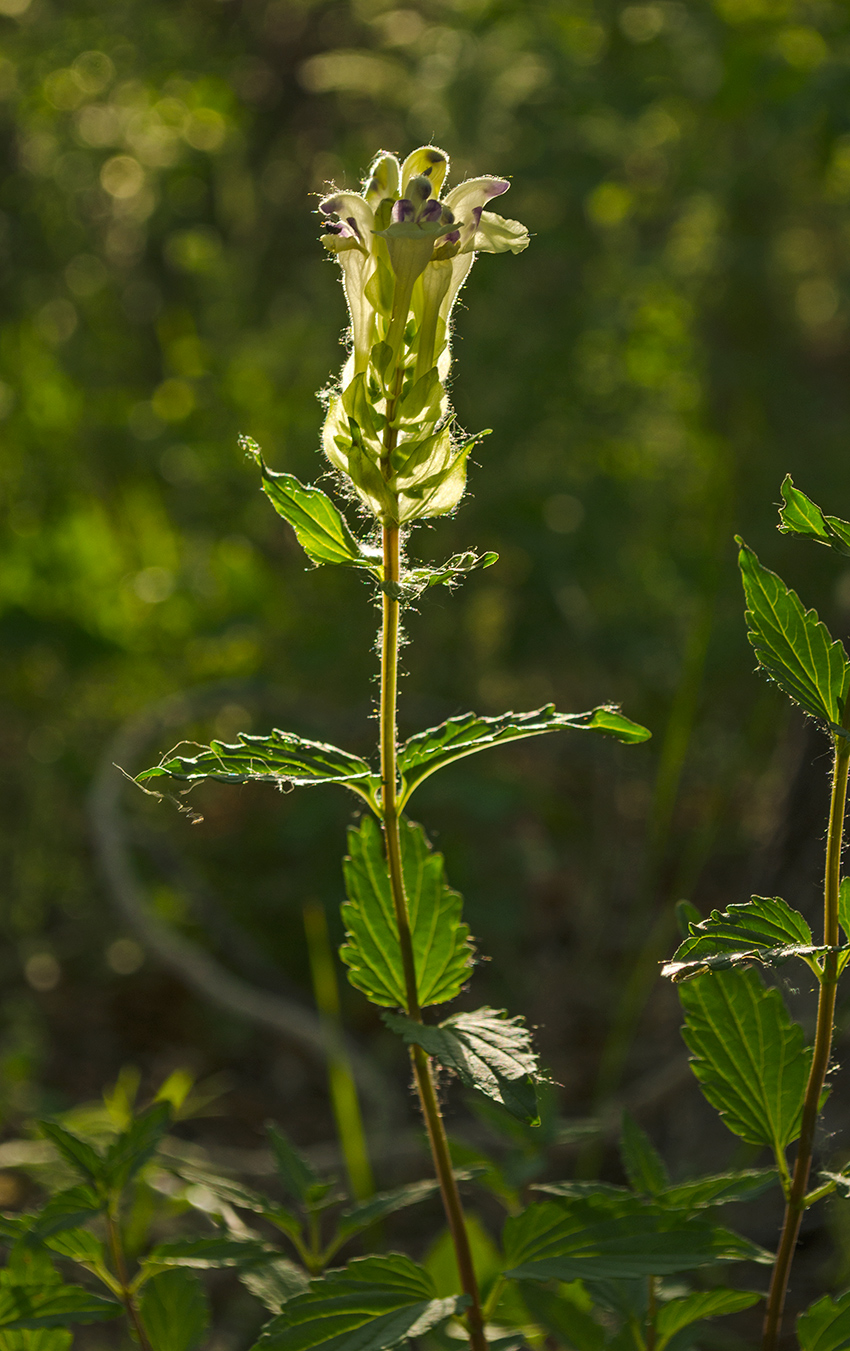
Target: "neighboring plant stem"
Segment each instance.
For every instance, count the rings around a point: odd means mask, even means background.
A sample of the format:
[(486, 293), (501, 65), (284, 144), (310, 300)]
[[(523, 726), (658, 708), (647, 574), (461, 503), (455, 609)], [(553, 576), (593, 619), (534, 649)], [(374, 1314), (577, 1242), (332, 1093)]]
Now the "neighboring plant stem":
[[(422, 1022), (417, 989), (414, 954), (402, 867), (397, 796), (397, 679), (399, 635), (399, 603), (384, 591), (383, 599), (380, 724), (380, 744), (382, 787), (382, 809), (388, 868), (404, 973), (408, 1018)], [(410, 1053), (415, 1078), (456, 1257), (462, 1288), (471, 1303), (466, 1315), (472, 1351), (486, 1351), (487, 1344), (485, 1336), (477, 1281), (459, 1192), (452, 1168), (448, 1143), (435, 1089), (429, 1056), (419, 1047), (413, 1046)], [(384, 525), (383, 533), (384, 582), (398, 584), (400, 572), (399, 527)]]
[(153, 1351), (143, 1325), (139, 1309), (134, 1295), (130, 1288), (126, 1264), (118, 1221), (110, 1205), (106, 1212), (106, 1224), (109, 1247), (121, 1291), (121, 1299), (142, 1351)]
[(324, 907), (315, 899), (304, 903), (303, 916), (316, 1004), (328, 1040), (328, 1078), (331, 1101), (337, 1132), (353, 1196), (360, 1202), (374, 1195), (375, 1188), (357, 1089), (345, 1048), (338, 985)]
[(836, 994), (839, 933), (838, 912), (841, 861), (850, 759), (850, 740), (836, 733), (832, 791), (827, 842), (824, 895), (824, 945), (834, 949), (825, 955), (819, 997), (813, 1057), (803, 1105), (799, 1143), (780, 1242), (771, 1280), (763, 1333), (763, 1351), (775, 1351), (779, 1337), (789, 1276), (802, 1217), (806, 1206), (806, 1196), (821, 1096), (830, 1059)]

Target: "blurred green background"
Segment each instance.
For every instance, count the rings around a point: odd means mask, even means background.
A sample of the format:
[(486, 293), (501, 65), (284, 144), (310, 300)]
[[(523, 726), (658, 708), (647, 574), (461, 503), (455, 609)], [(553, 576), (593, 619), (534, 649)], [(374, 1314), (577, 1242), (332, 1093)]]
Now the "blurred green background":
[[(454, 594), (431, 592), (409, 618), (401, 717), (404, 734), (470, 707), (487, 714), (554, 701), (566, 711), (613, 699), (655, 732), (648, 746), (629, 750), (575, 733), (458, 764), (421, 790), (416, 810), (443, 851), (484, 954), (468, 998), (527, 1013), (560, 1085), (561, 1112), (580, 1117), (621, 1088), (681, 1173), (698, 1141), (728, 1159), (732, 1143), (688, 1085), (674, 993), (658, 986), (655, 963), (673, 943), (672, 902), (687, 894), (703, 911), (761, 890), (816, 914), (827, 749), (751, 670), (732, 537), (737, 530), (842, 634), (850, 611), (850, 571), (774, 533), (779, 482), (786, 471), (826, 509), (846, 516), (850, 494), (850, 11), (835, 0), (430, 0), (398, 7), (381, 0), (0, 0), (0, 115), (2, 119), (0, 393), (3, 529), (0, 592), (2, 920), (0, 1062), (4, 1127), (94, 1096), (128, 1062), (153, 1082), (176, 1065), (226, 1077), (225, 1116), (208, 1129), (247, 1147), (270, 1114), (306, 1144), (334, 1135), (321, 1063), (285, 1040), (200, 998), (128, 928), (95, 864), (86, 799), (115, 732), (160, 699), (194, 689), (173, 725), (124, 768), (135, 773), (176, 739), (282, 726), (366, 750), (374, 737), (376, 613), (356, 576), (305, 570), (296, 542), (262, 497), (236, 435), (255, 436), (272, 467), (318, 478), (319, 391), (338, 371), (345, 314), (337, 270), (318, 244), (315, 203), (330, 183), (353, 188), (375, 152), (436, 141), (452, 155), (452, 181), (487, 171), (513, 177), (504, 209), (534, 233), (523, 256), (479, 259), (458, 308), (454, 402), (465, 428), (488, 426), (460, 513), (414, 535), (412, 553), (436, 559), (468, 546), (500, 550), (501, 562)], [(193, 797), (202, 825), (126, 788), (132, 847), (153, 913), (257, 985), (312, 1007), (301, 905), (320, 898), (338, 935), (339, 859), (354, 800), (327, 788), (292, 794), (211, 786)], [(404, 1094), (404, 1057), (361, 997), (348, 989), (343, 1002), (350, 1031)]]

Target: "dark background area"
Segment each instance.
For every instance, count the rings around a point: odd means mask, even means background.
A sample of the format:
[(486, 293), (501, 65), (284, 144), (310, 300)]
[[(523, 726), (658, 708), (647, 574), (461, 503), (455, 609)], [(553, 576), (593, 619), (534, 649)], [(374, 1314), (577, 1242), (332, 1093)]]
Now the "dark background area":
[[(471, 707), (486, 714), (554, 702), (568, 712), (614, 698), (655, 737), (634, 750), (576, 733), (496, 751), (457, 765), (423, 787), (414, 809), (442, 851), (483, 954), (467, 999), (527, 1014), (556, 1080), (564, 1117), (614, 1111), (599, 1094), (630, 1103), (678, 1175), (744, 1158), (688, 1080), (675, 992), (657, 981), (657, 961), (674, 946), (673, 903), (685, 895), (704, 912), (757, 893), (781, 895), (817, 919), (828, 745), (751, 670), (732, 535), (739, 531), (842, 636), (850, 614), (850, 570), (773, 530), (784, 472), (832, 513), (850, 508), (850, 14), (830, 0), (675, 0), (625, 5), (593, 0), (435, 0), (395, 8), (384, 0), (0, 1), (2, 557), (0, 561), (0, 843), (3, 861), (0, 1105), (9, 1138), (33, 1116), (91, 1099), (129, 1063), (153, 1086), (175, 1066), (223, 1078), (222, 1115), (191, 1128), (224, 1148), (251, 1150), (272, 1115), (306, 1146), (334, 1140), (322, 1061), (197, 994), (131, 930), (96, 867), (87, 799), (117, 731), (161, 700), (189, 691), (181, 713), (124, 768), (135, 773), (174, 741), (282, 726), (367, 751), (374, 738), (376, 612), (361, 581), (339, 569), (305, 572), (296, 541), (264, 500), (236, 435), (255, 436), (272, 467), (318, 479), (319, 391), (338, 371), (345, 312), (336, 269), (316, 240), (315, 203), (330, 183), (353, 188), (375, 152), (436, 141), (452, 156), (452, 183), (485, 171), (512, 176), (503, 211), (529, 225), (533, 244), (523, 256), (479, 259), (457, 312), (453, 398), (462, 425), (495, 429), (479, 448), (460, 513), (414, 534), (412, 554), (437, 559), (469, 546), (499, 550), (501, 562), (454, 593), (432, 591), (408, 619), (401, 717), (404, 734)], [(126, 827), (151, 911), (251, 982), (312, 1008), (301, 905), (320, 898), (339, 938), (340, 856), (354, 801), (331, 787), (291, 794), (210, 785), (192, 796), (201, 825), (126, 788)], [(404, 1056), (362, 997), (345, 987), (345, 1023), (407, 1108)], [(840, 1203), (811, 1219), (807, 1268), (816, 1287), (833, 1286), (848, 1263)], [(847, 1149), (840, 1078), (830, 1107), (833, 1157)], [(752, 1210), (752, 1236), (772, 1243), (776, 1209)], [(417, 1172), (378, 1150), (381, 1181)], [(551, 1168), (571, 1172), (577, 1151), (563, 1148)], [(808, 1027), (814, 1010), (804, 985), (797, 1012)], [(451, 1094), (451, 1126), (464, 1131), (464, 1108)]]

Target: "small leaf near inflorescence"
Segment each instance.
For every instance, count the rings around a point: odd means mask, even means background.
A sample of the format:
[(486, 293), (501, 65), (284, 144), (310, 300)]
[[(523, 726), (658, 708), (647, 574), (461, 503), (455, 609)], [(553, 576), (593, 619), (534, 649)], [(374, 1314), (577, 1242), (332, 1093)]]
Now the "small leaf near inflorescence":
[(663, 965), (661, 974), (679, 983), (706, 973), (757, 964), (776, 967), (795, 957), (803, 959), (820, 979), (823, 973), (818, 960), (826, 953), (837, 949), (814, 945), (810, 928), (804, 917), (780, 898), (768, 898), (753, 896), (749, 902), (730, 905), (727, 912), (713, 911), (707, 919), (689, 923), (689, 933), (670, 961)]
[(834, 516), (826, 516), (814, 502), (794, 486), (790, 475), (786, 475), (781, 487), (784, 504), (779, 511), (781, 523), (779, 527), (781, 533), (803, 535), (834, 549), (845, 557), (850, 555), (850, 523)]

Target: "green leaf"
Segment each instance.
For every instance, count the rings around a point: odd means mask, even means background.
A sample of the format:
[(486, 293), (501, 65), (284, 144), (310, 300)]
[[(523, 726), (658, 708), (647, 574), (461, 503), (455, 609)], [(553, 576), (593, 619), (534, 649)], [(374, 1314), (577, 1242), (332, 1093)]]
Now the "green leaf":
[(154, 1104), (142, 1114), (134, 1119), (128, 1129), (118, 1136), (108, 1148), (105, 1159), (105, 1174), (108, 1185), (119, 1190), (126, 1186), (154, 1155), (170, 1124), (172, 1113), (171, 1104), (165, 1100)]
[(467, 1305), (467, 1296), (437, 1299), (432, 1279), (427, 1272), (404, 1255), (394, 1254), (355, 1259), (345, 1268), (331, 1271), (311, 1283), (310, 1290), (287, 1301), (280, 1315), (267, 1325), (256, 1345), (256, 1351), (317, 1351), (318, 1347), (334, 1351), (390, 1351), (408, 1339), (418, 1337)]
[(265, 1126), (274, 1157), (277, 1172), (287, 1192), (300, 1202), (307, 1200), (311, 1193), (321, 1183), (317, 1173), (281, 1130), (270, 1122)]
[(106, 1251), (103, 1242), (86, 1228), (78, 1227), (63, 1230), (46, 1239), (47, 1246), (56, 1253), (90, 1267), (104, 1267), (106, 1263)]
[[(407, 1007), (407, 1002), (398, 931), (380, 830), (373, 818), (365, 817), (359, 828), (348, 831), (349, 856), (343, 862), (348, 900), (341, 908), (346, 930), (346, 943), (339, 950), (351, 983), (374, 1003), (387, 1007)], [(402, 863), (407, 898), (420, 1008), (454, 999), (470, 977), (473, 954), (468, 927), (461, 922), (462, 898), (445, 884), (443, 855), (431, 850), (422, 827), (403, 818), (400, 824)]]
[(72, 1331), (62, 1328), (41, 1328), (43, 1329), (0, 1332), (0, 1351), (71, 1351), (73, 1336)]
[(769, 1263), (773, 1258), (763, 1249), (731, 1231), (654, 1206), (633, 1195), (562, 1198), (531, 1204), (523, 1213), (506, 1221), (503, 1237), (506, 1273), (514, 1278), (539, 1280), (624, 1279), (683, 1272), (720, 1262), (748, 1260)]
[(299, 543), (315, 565), (329, 564), (346, 565), (380, 571), (381, 562), (378, 552), (366, 552), (354, 536), (334, 503), (318, 488), (304, 485), (290, 473), (276, 473), (268, 469), (257, 444), (247, 437), (241, 437), (240, 444), (256, 461), (261, 471), (263, 490), (279, 515), (293, 528)]
[(64, 1159), (84, 1180), (98, 1182), (102, 1178), (104, 1170), (104, 1159), (91, 1145), (69, 1130), (57, 1121), (44, 1119), (38, 1122), (40, 1130), (51, 1142)]
[(764, 673), (808, 713), (833, 728), (841, 724), (850, 680), (850, 666), (842, 642), (833, 639), (813, 609), (805, 611), (796, 593), (788, 588), (776, 574), (762, 566), (754, 552), (736, 536), (740, 549), (739, 559), (747, 605), (748, 637)]
[[(299, 1233), (302, 1224), (295, 1214), (268, 1198), (251, 1190), (239, 1182), (212, 1173), (182, 1161), (169, 1163), (169, 1171), (191, 1185), (202, 1188), (224, 1204), (260, 1214), (274, 1223), (284, 1232)], [(207, 1196), (198, 1207), (209, 1211)], [(187, 1197), (190, 1204), (196, 1204), (190, 1193)]]
[(663, 1351), (673, 1336), (684, 1328), (698, 1321), (723, 1314), (731, 1314), (753, 1306), (764, 1296), (757, 1292), (737, 1290), (721, 1287), (716, 1287), (710, 1290), (694, 1292), (683, 1297), (671, 1300), (660, 1307), (656, 1319), (656, 1351)]
[(846, 937), (850, 940), (850, 877), (842, 879), (839, 887), (838, 910), (838, 916), (840, 925)]
[(835, 1300), (827, 1294), (797, 1318), (797, 1334), (801, 1351), (843, 1351), (850, 1346), (850, 1289)]
[(180, 780), (192, 782), (208, 779), (231, 783), (265, 782), (280, 787), (338, 783), (350, 787), (372, 804), (381, 782), (364, 759), (339, 748), (275, 729), (267, 736), (240, 733), (238, 743), (228, 745), (215, 740), (193, 757), (175, 756), (171, 753), (158, 764), (136, 776), (139, 783), (164, 775)]
[(238, 1238), (230, 1236), (216, 1236), (204, 1238), (186, 1238), (160, 1244), (151, 1249), (145, 1260), (146, 1264), (160, 1267), (187, 1267), (199, 1269), (211, 1269), (260, 1265), (279, 1256), (278, 1252), (259, 1240)]
[(471, 550), (454, 555), (441, 565), (424, 565), (403, 569), (399, 583), (381, 582), (381, 588), (394, 599), (407, 602), (417, 599), (425, 590), (435, 585), (445, 585), (452, 588), (474, 571), (490, 567), (498, 561), (499, 554), (490, 551), (480, 556)]
[(438, 1181), (424, 1180), (376, 1194), (369, 1199), (343, 1211), (339, 1219), (337, 1231), (338, 1237), (347, 1239), (396, 1212), (418, 1203), (432, 1196), (439, 1188)]
[(777, 989), (767, 989), (753, 971), (734, 971), (699, 977), (679, 988), (686, 1019), (682, 1035), (692, 1055), (691, 1066), (708, 1101), (716, 1108), (729, 1129), (750, 1143), (769, 1145), (779, 1157), (799, 1133), (801, 1112), (812, 1052), (805, 1045), (802, 1027), (791, 1020)]
[(85, 1185), (79, 1185), (54, 1194), (33, 1218), (29, 1233), (38, 1238), (44, 1239), (63, 1230), (76, 1227), (82, 1222), (101, 1212), (105, 1205), (105, 1200), (100, 1197), (93, 1187)]
[(284, 1258), (278, 1258), (255, 1270), (243, 1270), (238, 1273), (240, 1282), (269, 1310), (275, 1314), (280, 1313), (284, 1305), (294, 1296), (308, 1289), (309, 1283), (306, 1273), (292, 1262)]
[(4, 1283), (0, 1288), (0, 1330), (5, 1331), (54, 1327), (63, 1327), (77, 1323), (94, 1323), (114, 1318), (123, 1313), (123, 1307), (115, 1301), (100, 1297), (79, 1286), (59, 1284), (28, 1284), (12, 1285)]
[(673, 1185), (658, 1194), (656, 1198), (658, 1204), (675, 1209), (692, 1211), (735, 1202), (743, 1202), (754, 1199), (777, 1183), (778, 1175), (776, 1169), (759, 1169), (734, 1171), (729, 1173), (705, 1177)]
[(509, 1018), (504, 1011), (485, 1007), (473, 1012), (454, 1015), (437, 1026), (418, 1023), (402, 1015), (383, 1013), (383, 1021), (409, 1044), (419, 1045), (446, 1068), (456, 1073), (465, 1085), (500, 1103), (515, 1116), (531, 1124), (539, 1122), (536, 1092), (536, 1083), (542, 1080), (537, 1056), (532, 1046), (530, 1033), (519, 1017)]
[(850, 556), (850, 523), (833, 516), (825, 516), (821, 509), (803, 493), (795, 488), (790, 475), (786, 475), (781, 488), (784, 504), (779, 513), (781, 521), (779, 532), (804, 535), (832, 548), (844, 556)]
[(586, 1305), (591, 1303), (588, 1297), (581, 1298), (582, 1287), (563, 1285), (557, 1292), (546, 1288), (534, 1281), (524, 1281), (521, 1287), (522, 1297), (532, 1317), (562, 1345), (581, 1351), (603, 1351), (607, 1344), (604, 1328), (593, 1317)]
[(780, 898), (766, 898), (754, 896), (749, 903), (731, 904), (727, 912), (714, 910), (707, 919), (689, 925), (689, 935), (679, 947), (672, 960), (662, 967), (662, 974), (678, 983), (706, 973), (758, 962), (766, 966), (778, 966), (797, 955), (813, 965), (815, 956), (827, 950), (813, 945), (811, 929), (803, 917)]
[(209, 1307), (203, 1287), (198, 1277), (187, 1270), (171, 1270), (156, 1275), (147, 1282), (140, 1301), (141, 1319), (153, 1347), (158, 1351), (193, 1351), (205, 1337), (209, 1324)]
[(669, 1178), (665, 1165), (646, 1134), (628, 1112), (624, 1110), (622, 1120), (622, 1130), (620, 1144), (620, 1154), (626, 1176), (635, 1192), (655, 1197), (669, 1185)]
[(399, 750), (398, 767), (402, 781), (401, 806), (422, 781), (437, 770), (461, 758), (502, 743), (561, 730), (596, 730), (628, 743), (643, 742), (651, 736), (649, 731), (626, 718), (613, 706), (601, 706), (588, 712), (577, 714), (560, 714), (550, 703), (540, 709), (522, 714), (509, 713), (496, 717), (483, 717), (473, 713), (459, 715), (409, 738)]

